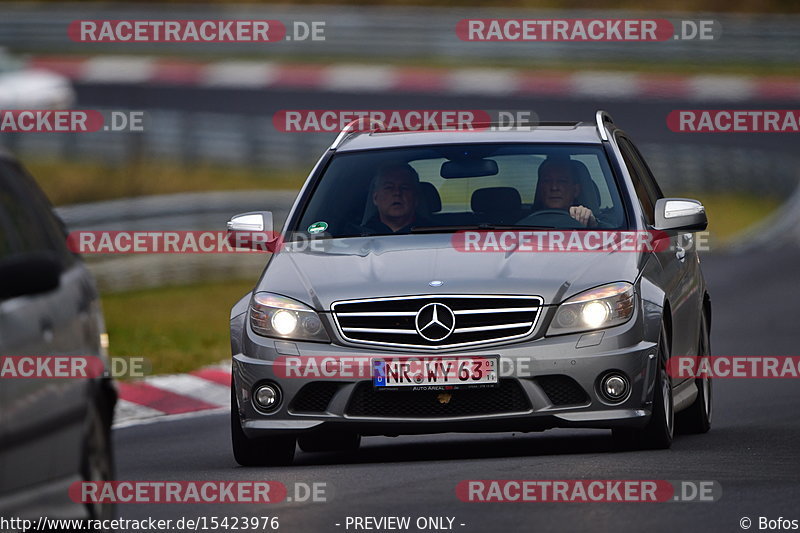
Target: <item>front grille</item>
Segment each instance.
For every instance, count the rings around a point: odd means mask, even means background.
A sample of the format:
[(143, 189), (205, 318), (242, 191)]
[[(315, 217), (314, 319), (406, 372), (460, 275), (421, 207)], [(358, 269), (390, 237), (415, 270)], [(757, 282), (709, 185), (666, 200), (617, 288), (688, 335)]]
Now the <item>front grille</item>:
[(582, 387), (573, 378), (563, 375), (537, 376), (536, 381), (543, 390), (554, 406), (575, 405), (585, 404), (589, 401), (589, 397)]
[(456, 417), (524, 412), (530, 410), (531, 405), (519, 382), (514, 379), (501, 379), (497, 388), (488, 388), (441, 391), (409, 391), (403, 390), (395, 391), (375, 390), (371, 382), (361, 382), (356, 385), (346, 410), (347, 415), (357, 417), (416, 418)]
[(304, 385), (295, 396), (290, 406), (290, 411), (295, 412), (318, 413), (326, 412), (333, 397), (340, 388), (341, 383), (317, 381)]
[(479, 344), (525, 337), (533, 331), (542, 306), (542, 298), (533, 296), (457, 295), (427, 295), (337, 302), (332, 305), (333, 316), (342, 336), (349, 341), (386, 346), (403, 346), (432, 349)]

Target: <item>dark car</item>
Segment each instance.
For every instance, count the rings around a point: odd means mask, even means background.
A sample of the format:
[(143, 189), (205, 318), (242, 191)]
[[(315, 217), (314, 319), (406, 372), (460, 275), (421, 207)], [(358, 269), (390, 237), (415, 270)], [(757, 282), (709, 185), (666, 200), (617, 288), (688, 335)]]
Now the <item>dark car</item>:
[[(3, 358), (5, 374), (0, 381), (0, 515), (7, 518), (109, 518), (113, 510), (107, 505), (88, 506), (72, 501), (67, 490), (75, 481), (101, 481), (112, 479), (113, 467), (110, 431), (117, 391), (107, 373), (107, 337), (97, 289), (91, 275), (80, 259), (67, 248), (64, 228), (48, 201), (33, 179), (11, 155), (0, 151), (0, 354)], [(67, 373), (65, 378), (54, 378), (34, 366), (10, 365), (16, 359), (81, 357), (81, 362), (95, 370)], [(83, 373), (92, 377), (74, 377)]]
[[(711, 422), (711, 380), (673, 377), (668, 369), (673, 356), (707, 357), (712, 307), (692, 238), (708, 224), (703, 206), (693, 199), (665, 198), (642, 156), (628, 136), (601, 110), (593, 123), (541, 123), (537, 127), (435, 132), (345, 131), (318, 162), (292, 208), (277, 247), (254, 290), (235, 305), (230, 315), (233, 356), (232, 427), (234, 456), (243, 465), (291, 462), (297, 441), (305, 451), (358, 448), (360, 436), (451, 432), (536, 431), (557, 427), (606, 428), (623, 447), (667, 448), (671, 445), (676, 421), (687, 432), (707, 432)], [(233, 217), (228, 226), (233, 235), (250, 230), (272, 231), (272, 215), (256, 212)], [(645, 236), (658, 246), (597, 246), (605, 237)], [(541, 237), (545, 248), (524, 249)], [(584, 248), (568, 248), (573, 239)]]

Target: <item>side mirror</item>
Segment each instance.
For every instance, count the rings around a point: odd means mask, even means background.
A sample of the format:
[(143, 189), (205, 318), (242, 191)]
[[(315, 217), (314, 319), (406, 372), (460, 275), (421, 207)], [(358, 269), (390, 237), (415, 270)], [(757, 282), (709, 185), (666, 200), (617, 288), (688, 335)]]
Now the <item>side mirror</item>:
[(267, 211), (257, 211), (255, 212), (250, 212), (234, 215), (227, 223), (227, 227), (228, 231), (254, 231), (273, 232), (273, 216), (271, 212)]
[(46, 251), (39, 251), (14, 254), (0, 261), (0, 299), (5, 299), (28, 295), (33, 295), (47, 292), (57, 289), (60, 284), (60, 277), (63, 269), (60, 262), (54, 253)]
[(656, 201), (655, 209), (655, 225), (654, 229), (664, 231), (692, 232), (703, 231), (707, 228), (708, 222), (704, 207), (701, 202), (692, 199), (676, 198), (663, 198)]
[(257, 211), (239, 214), (234, 216), (227, 222), (228, 240), (234, 247), (255, 249), (272, 251), (270, 244), (275, 242), (279, 237), (274, 232), (273, 213), (268, 211)]

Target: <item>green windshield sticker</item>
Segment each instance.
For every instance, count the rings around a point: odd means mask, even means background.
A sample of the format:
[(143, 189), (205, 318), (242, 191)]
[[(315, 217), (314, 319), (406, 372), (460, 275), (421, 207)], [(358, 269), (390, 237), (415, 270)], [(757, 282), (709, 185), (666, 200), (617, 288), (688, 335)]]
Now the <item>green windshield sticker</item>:
[(319, 221), (321, 222), (316, 222), (310, 225), (307, 230), (309, 234), (314, 234), (324, 232), (328, 228), (328, 224), (323, 221)]

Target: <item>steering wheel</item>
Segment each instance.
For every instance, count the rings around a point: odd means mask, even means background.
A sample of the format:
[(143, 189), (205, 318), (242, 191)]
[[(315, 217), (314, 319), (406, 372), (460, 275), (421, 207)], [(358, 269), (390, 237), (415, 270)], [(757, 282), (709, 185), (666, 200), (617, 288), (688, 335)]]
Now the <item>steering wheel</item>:
[(561, 229), (579, 229), (586, 228), (580, 222), (571, 217), (567, 211), (558, 209), (543, 209), (535, 212), (516, 222), (517, 225), (544, 226), (552, 226)]

